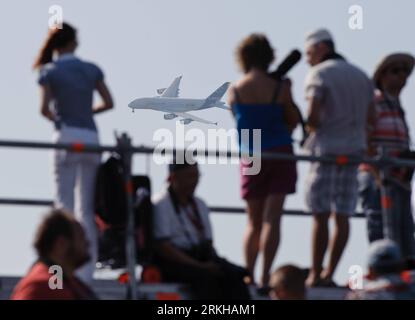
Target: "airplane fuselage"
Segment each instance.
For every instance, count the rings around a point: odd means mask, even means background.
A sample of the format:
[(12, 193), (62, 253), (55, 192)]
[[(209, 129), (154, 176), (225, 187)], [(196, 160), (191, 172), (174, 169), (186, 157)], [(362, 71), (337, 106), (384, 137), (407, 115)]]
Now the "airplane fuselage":
[(202, 110), (207, 108), (216, 107), (222, 107), (225, 105), (224, 102), (218, 101), (213, 104), (205, 105), (206, 99), (194, 99), (178, 98), (156, 97), (151, 98), (142, 98), (136, 99), (129, 104), (129, 107), (133, 109), (149, 109), (161, 111), (166, 112), (183, 112), (195, 110)]

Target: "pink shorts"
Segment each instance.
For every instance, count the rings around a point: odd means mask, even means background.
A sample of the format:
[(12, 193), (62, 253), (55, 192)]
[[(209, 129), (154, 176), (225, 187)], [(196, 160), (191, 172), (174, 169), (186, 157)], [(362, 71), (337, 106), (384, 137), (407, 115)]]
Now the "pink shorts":
[[(252, 198), (263, 198), (271, 194), (290, 194), (295, 193), (297, 176), (296, 165), (296, 161), (278, 160), (269, 160), (261, 159), (261, 169), (257, 175), (243, 175), (243, 169), (252, 166), (246, 164), (241, 161), (240, 167), (241, 181), (241, 197), (246, 200)], [(293, 154), (292, 146), (281, 146), (266, 150), (266, 152), (271, 152)]]

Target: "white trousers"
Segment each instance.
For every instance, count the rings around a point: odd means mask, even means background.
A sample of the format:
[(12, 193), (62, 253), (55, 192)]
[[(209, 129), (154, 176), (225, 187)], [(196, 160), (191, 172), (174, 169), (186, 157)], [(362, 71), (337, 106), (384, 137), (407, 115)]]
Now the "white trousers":
[[(89, 245), (91, 260), (77, 271), (77, 275), (85, 282), (90, 284), (92, 281), (98, 254), (98, 240), (97, 227), (95, 222), (94, 203), (95, 180), (96, 176), (97, 168), (100, 163), (101, 155), (96, 153), (76, 153), (63, 150), (55, 150), (53, 154), (53, 173), (55, 208), (64, 209), (75, 214), (76, 218), (84, 228)], [(71, 143), (78, 142), (88, 144), (99, 144), (98, 136), (96, 131), (86, 129), (63, 126), (61, 130), (55, 132), (52, 140), (56, 143)]]

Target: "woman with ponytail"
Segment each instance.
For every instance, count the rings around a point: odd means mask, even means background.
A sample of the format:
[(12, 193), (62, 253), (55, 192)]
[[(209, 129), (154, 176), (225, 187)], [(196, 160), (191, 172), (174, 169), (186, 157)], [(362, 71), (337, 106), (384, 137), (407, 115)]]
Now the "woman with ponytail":
[[(34, 68), (39, 70), (39, 83), (41, 91), (41, 114), (54, 124), (53, 143), (72, 143), (99, 144), (97, 129), (92, 115), (114, 108), (111, 95), (104, 81), (104, 75), (100, 68), (94, 64), (86, 62), (73, 55), (78, 45), (75, 28), (64, 22), (62, 28), (50, 30), (49, 34), (34, 64)], [(74, 213), (85, 229), (90, 245), (91, 262), (80, 271), (80, 277), (87, 282), (91, 282), (97, 256), (97, 234), (94, 216), (93, 201), (96, 171), (100, 161), (100, 155), (91, 153), (74, 153), (55, 149), (53, 159), (53, 175), (55, 198), (55, 207), (67, 210)], [(99, 105), (93, 107), (93, 96), (95, 89), (104, 101)]]

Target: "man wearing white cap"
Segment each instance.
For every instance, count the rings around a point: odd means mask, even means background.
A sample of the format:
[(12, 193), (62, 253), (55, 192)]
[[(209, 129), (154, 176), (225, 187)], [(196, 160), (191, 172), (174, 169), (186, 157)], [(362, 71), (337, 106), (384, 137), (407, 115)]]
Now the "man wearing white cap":
[[(322, 29), (307, 34), (305, 45), (308, 63), (312, 66), (305, 80), (306, 97), (308, 101), (308, 116), (307, 123), (309, 131), (309, 135), (304, 147), (312, 154), (318, 156), (362, 156), (367, 148), (366, 137), (369, 109), (373, 107), (373, 87), (372, 83), (365, 73), (355, 66), (347, 62), (343, 57), (336, 53), (333, 39), (329, 31)], [(310, 171), (306, 184), (306, 204), (308, 208), (314, 215), (314, 223), (312, 239), (312, 265), (306, 284), (310, 286), (335, 286), (332, 278), (347, 242), (349, 234), (349, 217), (354, 213), (358, 196), (357, 171), (357, 166), (351, 165), (344, 166), (333, 164), (315, 162), (311, 164)], [(327, 267), (323, 270), (323, 262), (329, 243), (328, 221), (331, 214), (335, 216), (335, 228), (333, 236), (330, 242), (330, 254)]]

